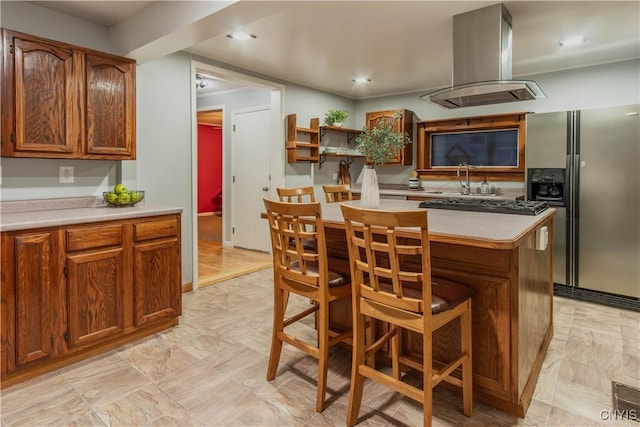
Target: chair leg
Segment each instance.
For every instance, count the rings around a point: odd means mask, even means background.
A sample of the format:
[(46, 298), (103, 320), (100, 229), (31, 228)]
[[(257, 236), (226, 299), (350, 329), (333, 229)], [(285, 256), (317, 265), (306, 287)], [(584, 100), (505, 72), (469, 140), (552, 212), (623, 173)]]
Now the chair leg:
[(328, 366), (328, 360), (329, 356), (328, 352), (329, 342), (329, 326), (328, 315), (329, 307), (328, 303), (323, 302), (317, 312), (318, 323), (317, 327), (318, 331), (318, 346), (319, 350), (318, 365), (317, 397), (316, 406), (316, 412), (322, 412), (324, 408), (326, 389)]
[(433, 388), (428, 385), (424, 387), (424, 392), (423, 415), (423, 427), (430, 427), (432, 424), (432, 415)]
[(462, 367), (463, 395), (463, 413), (467, 416), (471, 416), (473, 408), (473, 388), (472, 365), (472, 330), (471, 301), (467, 301), (468, 309), (461, 315), (461, 331), (462, 335), (461, 340), (461, 352), (468, 354), (467, 360), (463, 362)]
[(275, 378), (277, 371), (281, 354), (282, 346), (282, 342), (278, 335), (283, 332), (284, 326), (284, 312), (288, 298), (288, 292), (283, 291), (282, 289), (276, 288), (274, 292), (273, 325), (271, 348), (267, 372), (267, 381), (271, 381)]
[(424, 361), (423, 366), (423, 426), (427, 427), (432, 425), (433, 401), (433, 389), (432, 382), (433, 378), (432, 351), (432, 332), (428, 329), (425, 328), (423, 336), (423, 359)]
[(389, 345), (390, 345), (392, 364), (392, 375), (396, 380), (400, 380), (401, 375), (400, 362), (400, 349), (401, 337), (402, 329), (394, 325), (390, 326), (395, 330), (395, 333), (391, 339)]
[(357, 314), (353, 326), (352, 370), (351, 375), (350, 393), (349, 400), (347, 418), (347, 426), (354, 426), (357, 422), (363, 394), (364, 378), (359, 372), (359, 366), (365, 365), (365, 323), (364, 316)]

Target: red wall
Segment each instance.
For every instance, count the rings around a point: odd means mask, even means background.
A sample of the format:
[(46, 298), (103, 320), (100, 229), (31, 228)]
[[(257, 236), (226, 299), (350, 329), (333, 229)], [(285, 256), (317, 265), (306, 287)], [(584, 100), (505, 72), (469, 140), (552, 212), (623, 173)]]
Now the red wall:
[(217, 212), (222, 211), (222, 128), (198, 124), (198, 213), (209, 212)]

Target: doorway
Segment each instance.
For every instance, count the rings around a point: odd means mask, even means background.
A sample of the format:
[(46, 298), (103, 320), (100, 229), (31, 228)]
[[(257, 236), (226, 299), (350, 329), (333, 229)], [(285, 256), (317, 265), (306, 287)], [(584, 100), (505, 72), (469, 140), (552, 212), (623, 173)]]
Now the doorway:
[[(199, 269), (198, 278), (199, 288), (210, 285), (271, 266), (271, 256), (265, 251), (244, 250), (245, 244), (235, 242), (235, 234), (233, 246), (223, 246), (223, 204), (222, 185), (223, 169), (222, 154), (223, 108), (208, 110), (199, 110), (197, 114), (198, 128), (198, 249)], [(264, 123), (260, 123), (260, 117), (253, 117), (251, 129), (264, 132)], [(240, 145), (245, 147), (240, 152), (246, 151), (250, 148), (246, 146), (247, 136), (243, 135), (239, 140)], [(232, 211), (247, 211), (241, 206), (232, 209)], [(248, 174), (252, 180), (254, 174)], [(242, 156), (232, 156), (237, 158)]]
[[(195, 87), (195, 74), (202, 72), (243, 87), (248, 90), (259, 88), (267, 95), (267, 108), (260, 119), (267, 121), (269, 128), (268, 135), (262, 134), (258, 140), (254, 140), (257, 145), (245, 148), (240, 152), (234, 152), (232, 145), (233, 138), (229, 131), (232, 127), (232, 114), (264, 109), (264, 100), (259, 108), (234, 109), (225, 107), (224, 103), (209, 108), (198, 108), (196, 93), (192, 91), (192, 117), (196, 117), (199, 110), (222, 110), (221, 118), (222, 126), (222, 181), (221, 208), (220, 212), (205, 216), (198, 214), (198, 153), (197, 120), (193, 120), (194, 126), (192, 141), (193, 189), (193, 252), (194, 256), (193, 275), (193, 289), (222, 281), (234, 277), (271, 266), (270, 246), (259, 250), (248, 250), (235, 246), (232, 224), (242, 224), (236, 217), (241, 213), (246, 215), (246, 209), (233, 206), (233, 170), (237, 168), (236, 158), (241, 158), (248, 169), (234, 173), (240, 177), (246, 175), (246, 170), (253, 172), (258, 167), (269, 165), (268, 174), (272, 183), (259, 199), (263, 197), (272, 197), (271, 188), (284, 185), (284, 144), (274, 144), (273, 141), (284, 141), (282, 102), (284, 86), (193, 61), (192, 66), (193, 87)], [(245, 152), (253, 152), (256, 148), (265, 150), (257, 160), (246, 158)], [(268, 230), (265, 223), (259, 222), (259, 228), (263, 228), (268, 238)], [(236, 95), (241, 99), (247, 93)]]
[(205, 240), (222, 246), (222, 175), (222, 123), (223, 109), (219, 108), (210, 110), (198, 111), (197, 115), (198, 139), (198, 218), (199, 240)]

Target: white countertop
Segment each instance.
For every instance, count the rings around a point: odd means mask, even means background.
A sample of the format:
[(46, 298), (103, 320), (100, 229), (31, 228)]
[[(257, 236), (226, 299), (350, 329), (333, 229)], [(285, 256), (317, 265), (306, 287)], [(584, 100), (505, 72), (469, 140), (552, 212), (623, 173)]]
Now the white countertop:
[[(536, 227), (544, 222), (556, 212), (552, 207), (537, 215), (525, 215), (434, 209), (428, 209), (428, 225), (431, 240), (452, 243), (461, 242), (482, 247), (498, 247), (505, 248), (517, 246), (519, 240)], [(360, 207), (360, 200), (346, 202), (323, 204), (322, 209), (323, 219), (328, 226), (331, 222), (341, 227), (344, 222), (340, 208), (342, 203)], [(417, 201), (382, 199), (379, 210), (404, 210), (419, 209)]]
[(132, 207), (120, 207), (100, 206), (78, 207), (62, 208), (46, 209), (19, 211), (3, 210), (0, 214), (0, 232), (11, 231), (86, 223), (116, 220), (181, 213), (183, 209), (144, 202)]
[[(481, 199), (506, 200), (515, 200), (519, 198), (524, 199), (524, 190), (515, 188), (513, 189), (509, 188), (501, 190), (499, 194), (485, 194), (473, 193), (469, 195), (464, 195), (459, 192), (457, 188), (449, 187), (421, 187), (415, 190), (409, 190), (408, 185), (396, 184), (382, 184), (379, 186), (380, 196), (399, 196), (414, 197), (437, 198), (446, 198), (455, 197)], [(361, 191), (360, 187), (352, 187), (352, 192), (358, 195)]]

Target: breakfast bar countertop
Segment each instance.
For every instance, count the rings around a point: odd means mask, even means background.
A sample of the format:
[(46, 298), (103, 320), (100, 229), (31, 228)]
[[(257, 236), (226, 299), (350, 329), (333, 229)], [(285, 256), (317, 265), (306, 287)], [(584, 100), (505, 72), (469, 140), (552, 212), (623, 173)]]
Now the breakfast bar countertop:
[[(479, 247), (504, 249), (516, 247), (524, 236), (533, 229), (544, 222), (557, 211), (553, 208), (549, 208), (537, 215), (522, 215), (437, 209), (428, 209), (428, 223), (430, 240), (451, 243), (459, 241), (467, 245)], [(344, 227), (344, 222), (340, 208), (340, 202), (322, 205), (322, 213), (325, 225), (340, 228)], [(410, 200), (381, 199), (379, 210), (403, 210), (418, 209), (419, 202)], [(360, 206), (360, 201), (355, 200), (348, 202), (341, 202), (355, 206)]]
[(98, 197), (82, 197), (80, 198), (33, 200), (25, 201), (12, 201), (0, 203), (0, 228), (1, 232), (87, 223), (116, 220), (181, 213), (183, 208), (160, 205), (144, 201), (132, 207), (113, 207), (105, 205)]

